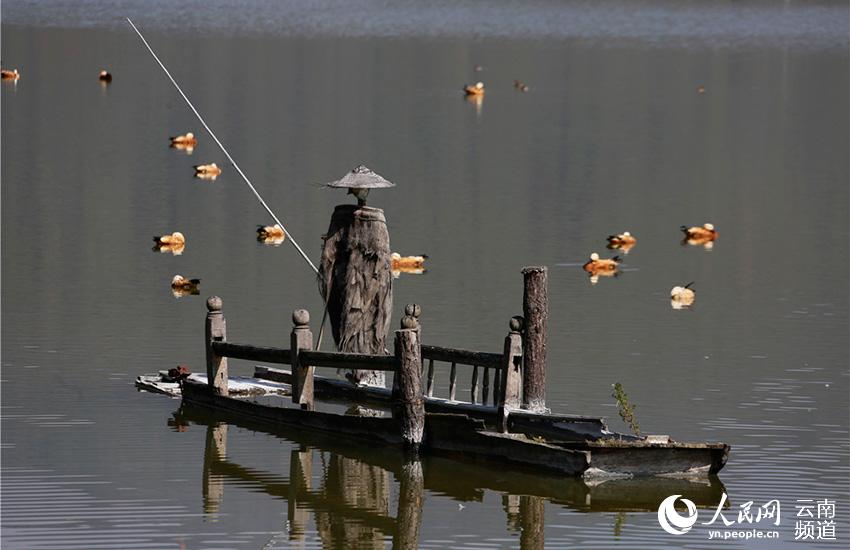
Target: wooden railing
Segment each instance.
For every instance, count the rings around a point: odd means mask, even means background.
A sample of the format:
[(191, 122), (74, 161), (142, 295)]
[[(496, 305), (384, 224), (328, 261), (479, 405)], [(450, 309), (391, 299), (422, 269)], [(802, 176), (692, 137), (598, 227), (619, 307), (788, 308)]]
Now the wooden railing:
[[(434, 397), (435, 362), (450, 363), (448, 390), (449, 401), (457, 401), (458, 366), (471, 366), (470, 403), (499, 407), (501, 423), (505, 428), (509, 410), (520, 406), (520, 390), (522, 375), (522, 317), (512, 317), (510, 324), (511, 331), (505, 339), (504, 351), (500, 354), (432, 346), (422, 346), (420, 342), (419, 306), (409, 305), (405, 310), (411, 312), (402, 319), (402, 329), (395, 333), (395, 355), (376, 355), (356, 353), (314, 351), (312, 333), (309, 327), (309, 313), (304, 309), (294, 310), (290, 349), (255, 346), (228, 342), (226, 338), (226, 326), (220, 298), (213, 296), (207, 300), (206, 345), (208, 383), (212, 392), (218, 395), (228, 395), (227, 357), (292, 366), (292, 398), (294, 403), (307, 410), (314, 409), (313, 375), (315, 368), (323, 368), (391, 371), (395, 373), (393, 387), (394, 402), (403, 426), (403, 433), (414, 447), (420, 441), (424, 417), (423, 396)], [(423, 372), (427, 358), (427, 375)]]

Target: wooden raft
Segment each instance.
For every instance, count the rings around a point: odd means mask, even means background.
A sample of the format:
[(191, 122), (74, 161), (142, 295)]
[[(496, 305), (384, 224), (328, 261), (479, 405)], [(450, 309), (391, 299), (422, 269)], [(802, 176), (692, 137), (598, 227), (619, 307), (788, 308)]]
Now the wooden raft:
[[(421, 451), (444, 453), (466, 458), (512, 463), (517, 466), (572, 476), (599, 477), (646, 476), (702, 476), (719, 471), (725, 463), (730, 448), (722, 443), (676, 443), (665, 437), (651, 439), (609, 432), (601, 419), (550, 414), (521, 409), (523, 392), (523, 336), (523, 318), (513, 317), (502, 355), (421, 345), (419, 320), (412, 314), (402, 318), (402, 328), (395, 333), (394, 355), (388, 356), (313, 351), (307, 310), (293, 312), (292, 349), (259, 348), (227, 342), (220, 298), (212, 297), (207, 301), (207, 384), (188, 379), (182, 386), (184, 401), (266, 422), (296, 425), (303, 429), (392, 445), (417, 453)], [(264, 378), (291, 384), (292, 405), (280, 407), (257, 403), (229, 395), (227, 356), (293, 365), (291, 372), (269, 369), (260, 372)], [(343, 368), (394, 372), (393, 390), (358, 386), (313, 375), (316, 368)], [(360, 416), (336, 414), (315, 410), (316, 397), (383, 406), (392, 416)], [(434, 361), (450, 362), (449, 400), (434, 397)], [(468, 402), (456, 402), (458, 366), (472, 367)], [(530, 408), (539, 409), (545, 397), (538, 391)], [(526, 361), (524, 370), (535, 367)], [(407, 311), (420, 311), (417, 305)]]

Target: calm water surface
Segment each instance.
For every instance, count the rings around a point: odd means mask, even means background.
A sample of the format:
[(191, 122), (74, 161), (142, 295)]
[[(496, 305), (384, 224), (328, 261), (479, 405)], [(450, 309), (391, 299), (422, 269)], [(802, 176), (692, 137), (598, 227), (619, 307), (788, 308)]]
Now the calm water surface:
[[(17, 2), (3, 2), (2, 64), (21, 70), (18, 84), (2, 83), (2, 548), (257, 548), (383, 546), (393, 543), (399, 507), (413, 494), (423, 499), (420, 547), (750, 547), (758, 544), (709, 541), (706, 526), (676, 538), (661, 531), (654, 511), (665, 496), (684, 493), (708, 519), (724, 490), (732, 503), (782, 501), (781, 545), (793, 546), (796, 499), (835, 499), (837, 548), (850, 539), (850, 388), (848, 384), (848, 95), (848, 16), (846, 4), (818, 3), (437, 3), (265, 3), (237, 9), (221, 2)], [(509, 317), (521, 311), (521, 267), (548, 265), (550, 282), (548, 405), (557, 412), (607, 416), (613, 429), (624, 430), (609, 392), (620, 381), (635, 404), (643, 431), (689, 440), (723, 440), (734, 447), (728, 465), (710, 484), (621, 482), (592, 485), (430, 457), (424, 461), (424, 487), (412, 486), (396, 452), (218, 417), (133, 389), (134, 377), (183, 363), (202, 370), (204, 297), (222, 296), (230, 340), (287, 346), (292, 309), (322, 310), (313, 275), (292, 248), (256, 244), (253, 227), (270, 221), (121, 19), (132, 16), (248, 175), (314, 259), (334, 205), (348, 198), (317, 186), (364, 162), (399, 185), (369, 200), (386, 211), (394, 251), (429, 254), (428, 273), (395, 281), (396, 317), (406, 302), (421, 303), (427, 343), (499, 351)], [(579, 266), (592, 251), (604, 252), (604, 236), (626, 230), (639, 237), (619, 276), (591, 284)], [(710, 221), (721, 233), (713, 249), (680, 245), (678, 226)], [(176, 230), (189, 240), (180, 257), (151, 252), (150, 236)], [(697, 302), (691, 310), (671, 310), (668, 289), (695, 280)], [(175, 273), (202, 278), (201, 295), (174, 299), (168, 283)], [(191, 156), (167, 148), (167, 136), (193, 130), (202, 140)], [(225, 167), (216, 182), (194, 180), (191, 165), (210, 161)], [(463, 100), (461, 85), (482, 79), (489, 91), (480, 105)], [(94, 78), (103, 66), (116, 76), (107, 89)], [(512, 89), (515, 77), (530, 84), (527, 95)], [(233, 371), (247, 375), (253, 364), (234, 362)]]

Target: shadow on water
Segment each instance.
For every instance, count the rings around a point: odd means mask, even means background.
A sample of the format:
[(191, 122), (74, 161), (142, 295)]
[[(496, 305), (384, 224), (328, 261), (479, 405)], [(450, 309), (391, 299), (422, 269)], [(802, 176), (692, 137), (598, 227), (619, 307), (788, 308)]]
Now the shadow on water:
[[(662, 500), (673, 494), (681, 494), (702, 508), (716, 508), (726, 488), (716, 476), (697, 480), (663, 478), (593, 481), (536, 474), (528, 471), (489, 464), (470, 464), (442, 456), (426, 455), (419, 460), (395, 449), (379, 449), (363, 444), (354, 444), (326, 434), (305, 432), (284, 426), (275, 426), (219, 411), (214, 413), (204, 408), (184, 403), (168, 422), (169, 427), (182, 431), (192, 424), (206, 426), (207, 431), (203, 465), (203, 512), (213, 521), (219, 512), (227, 484), (246, 486), (287, 502), (287, 535), (290, 541), (304, 541), (311, 512), (322, 544), (335, 547), (372, 542), (377, 546), (390, 537), (394, 547), (413, 548), (418, 546), (425, 490), (463, 502), (482, 501), (487, 491), (501, 493), (508, 529), (519, 533), (521, 548), (542, 548), (545, 542), (544, 529), (545, 505), (547, 501), (580, 512), (616, 512), (614, 531), (618, 530), (626, 512), (655, 512)], [(228, 457), (227, 436), (229, 426), (265, 433), (293, 442), (288, 476), (237, 463)], [(394, 516), (391, 509), (391, 474), (398, 483), (398, 505)], [(318, 459), (321, 469), (317, 476), (312, 471)]]

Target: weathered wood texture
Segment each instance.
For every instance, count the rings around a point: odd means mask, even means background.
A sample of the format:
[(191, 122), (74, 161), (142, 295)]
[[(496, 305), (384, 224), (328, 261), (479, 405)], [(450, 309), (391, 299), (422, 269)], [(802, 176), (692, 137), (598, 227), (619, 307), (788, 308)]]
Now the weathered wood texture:
[(469, 365), (477, 365), (497, 369), (501, 369), (502, 365), (502, 354), (482, 352), (450, 348), (445, 347), (422, 345), (422, 356), (424, 359)]
[(449, 401), (455, 401), (456, 397), (457, 381), (457, 369), (456, 362), (452, 362), (450, 368), (449, 391)]
[[(555, 441), (583, 441), (604, 438), (609, 428), (601, 418), (572, 415), (549, 414), (545, 415), (523, 410), (516, 409), (511, 411), (508, 420), (508, 425), (511, 432), (543, 437)], [(381, 388), (352, 386), (348, 382), (316, 376), (314, 380), (317, 396), (329, 400), (342, 399), (372, 406), (390, 405), (392, 401), (391, 391)], [(425, 398), (426, 411), (430, 413), (458, 413), (486, 421), (488, 426), (498, 426), (498, 409), (493, 407), (454, 401), (438, 398)], [(291, 373), (282, 370), (266, 367), (256, 367), (255, 377), (291, 384)], [(620, 435), (627, 438), (635, 436)]]
[(523, 386), (523, 407), (535, 411), (545, 411), (546, 357), (548, 309), (548, 276), (546, 267), (527, 267), (522, 270), (524, 279), (523, 314), (525, 321), (525, 335), (523, 345), (524, 363)]
[(503, 363), (504, 367), (501, 372), (501, 382), (498, 418), (498, 427), (501, 432), (506, 432), (508, 428), (508, 416), (511, 410), (519, 408), (521, 403), (520, 397), (522, 369), (522, 340), (521, 331), (523, 326), (522, 317), (513, 317), (510, 322), (511, 332), (506, 336), (504, 344)]
[(422, 463), (418, 460), (409, 460), (402, 464), (399, 474), (399, 490), (396, 533), (393, 539), (392, 549), (411, 550), (418, 548), (420, 528), (421, 524), (424, 486), (424, 477)]
[(227, 342), (214, 341), (212, 344), (212, 349), (218, 356), (240, 359), (265, 362), (275, 364), (292, 364), (290, 350), (286, 349), (269, 347), (263, 347)]
[(344, 369), (366, 369), (374, 371), (395, 371), (398, 365), (398, 361), (394, 356), (384, 355), (372, 355), (357, 353), (332, 352), (312, 351), (307, 350), (300, 353), (303, 360), (315, 366)]
[(222, 299), (216, 296), (211, 296), (207, 301), (208, 314), (206, 318), (205, 329), (206, 368), (210, 391), (217, 395), (228, 396), (228, 372), (227, 359), (219, 355), (213, 350), (212, 343), (216, 341), (226, 341), (226, 323), (222, 311)]
[(313, 346), (313, 337), (309, 327), (309, 313), (305, 309), (294, 310), (292, 317), (294, 326), (290, 336), (293, 378), (292, 385), (292, 401), (303, 409), (310, 410), (314, 408), (314, 368), (304, 356)]
[[(326, 302), (334, 339), (340, 351), (373, 354), (381, 354), (385, 352), (392, 311), (391, 251), (385, 217), (382, 210), (366, 206), (340, 205), (334, 210), (324, 244), (320, 266), (320, 290)], [(355, 381), (368, 385), (385, 386), (385, 374), (380, 371), (368, 371), (356, 369), (352, 371)]]
[(395, 342), (395, 353), (400, 365), (396, 376), (398, 381), (396, 401), (394, 405), (394, 416), (398, 415), (401, 426), (401, 435), (406, 447), (416, 451), (422, 442), (424, 433), (425, 411), (421, 380), (421, 355), (419, 337), (419, 332), (413, 328), (396, 331)]
[(470, 386), (470, 402), (474, 404), (478, 403), (479, 395), (479, 371), (478, 366), (473, 365), (473, 368), (471, 381)]

